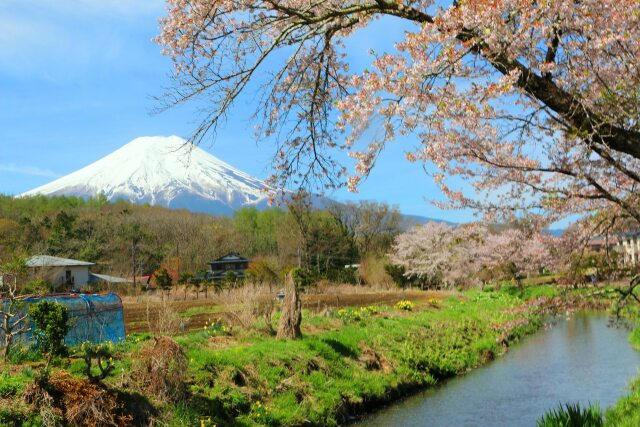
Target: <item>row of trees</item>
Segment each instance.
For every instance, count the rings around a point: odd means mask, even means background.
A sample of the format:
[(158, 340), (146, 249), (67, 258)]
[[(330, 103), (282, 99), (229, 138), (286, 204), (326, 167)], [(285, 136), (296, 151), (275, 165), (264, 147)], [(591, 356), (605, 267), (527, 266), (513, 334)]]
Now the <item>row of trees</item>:
[(231, 217), (217, 217), (150, 206), (141, 206), (122, 201), (107, 203), (103, 198), (88, 200), (71, 197), (39, 197), (18, 199), (0, 195), (0, 261), (10, 259), (13, 254), (24, 255), (47, 254), (96, 262), (95, 271), (114, 275), (137, 278), (164, 269), (173, 274), (173, 284), (186, 282), (189, 274), (194, 278), (208, 267), (207, 262), (232, 251), (238, 252), (254, 260), (250, 273), (260, 280), (274, 273), (278, 278), (292, 267), (302, 267), (315, 277), (339, 280), (353, 280), (353, 273), (345, 273), (344, 265), (357, 263), (365, 256), (382, 256), (387, 253), (394, 238), (403, 228), (403, 219), (396, 208), (383, 204), (371, 202), (329, 204), (322, 210), (314, 208), (308, 195), (300, 192), (284, 209), (277, 208), (260, 211), (254, 208), (241, 209)]

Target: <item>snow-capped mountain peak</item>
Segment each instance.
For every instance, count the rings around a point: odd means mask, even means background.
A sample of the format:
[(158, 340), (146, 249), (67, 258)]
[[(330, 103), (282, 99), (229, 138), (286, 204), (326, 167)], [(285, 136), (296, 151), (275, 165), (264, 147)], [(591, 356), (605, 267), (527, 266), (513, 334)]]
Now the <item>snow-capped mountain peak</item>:
[(263, 207), (267, 204), (268, 188), (263, 182), (231, 166), (198, 147), (177, 136), (161, 137), (138, 137), (112, 153), (81, 169), (47, 184), (24, 193), (20, 196), (45, 195), (72, 195), (82, 197), (94, 197), (102, 193), (110, 200), (123, 199), (138, 203), (147, 203), (175, 208), (185, 208), (193, 211), (220, 214), (227, 214), (243, 206), (254, 206)]

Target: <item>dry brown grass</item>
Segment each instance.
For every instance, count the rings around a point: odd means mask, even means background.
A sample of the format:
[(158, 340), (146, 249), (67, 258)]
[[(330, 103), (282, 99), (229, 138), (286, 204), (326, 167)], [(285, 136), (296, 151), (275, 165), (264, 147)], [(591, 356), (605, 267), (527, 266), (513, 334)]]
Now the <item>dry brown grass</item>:
[(393, 280), (386, 272), (384, 268), (388, 261), (385, 257), (367, 256), (361, 262), (358, 268), (357, 273), (360, 280), (369, 287), (387, 290), (392, 289), (396, 286), (393, 281)]
[(178, 311), (174, 309), (168, 301), (164, 300), (158, 305), (152, 305), (147, 302), (146, 309), (146, 320), (150, 331), (157, 335), (173, 335), (184, 330), (185, 329), (184, 321), (179, 315)]
[(161, 400), (177, 401), (183, 398), (186, 393), (185, 381), (188, 362), (186, 354), (180, 345), (173, 339), (166, 337), (155, 337), (154, 342), (141, 349), (136, 358), (134, 365), (134, 377), (145, 392)]
[(358, 360), (363, 363), (367, 370), (382, 370), (387, 373), (392, 371), (392, 367), (385, 357), (379, 354), (365, 343), (363, 340), (359, 345), (362, 350), (362, 353)]
[(62, 371), (54, 374), (48, 379), (37, 380), (25, 390), (24, 397), (25, 401), (31, 405), (33, 410), (38, 412), (49, 423), (53, 423), (56, 416), (62, 415), (70, 426), (95, 427), (127, 426), (132, 424), (132, 416), (123, 414), (122, 406), (115, 395), (99, 384), (92, 383), (87, 380), (72, 377), (68, 372)]
[(274, 290), (265, 285), (247, 284), (242, 287), (224, 291), (217, 295), (218, 300), (220, 305), (224, 307), (225, 313), (230, 320), (238, 326), (245, 329), (250, 329), (255, 327), (259, 327), (259, 321), (262, 320), (266, 329), (269, 333), (273, 333), (272, 316), (276, 308), (276, 304)]

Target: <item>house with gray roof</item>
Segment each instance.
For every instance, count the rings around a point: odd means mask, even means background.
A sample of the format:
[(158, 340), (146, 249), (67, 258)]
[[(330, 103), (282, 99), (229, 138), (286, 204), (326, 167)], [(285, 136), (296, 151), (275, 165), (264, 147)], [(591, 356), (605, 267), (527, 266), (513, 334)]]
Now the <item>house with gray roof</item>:
[(111, 276), (100, 274), (90, 272), (90, 267), (97, 265), (92, 262), (78, 260), (47, 255), (37, 255), (30, 258), (26, 261), (27, 267), (31, 270), (33, 277), (44, 280), (47, 283), (56, 291), (77, 291), (90, 289), (93, 284), (104, 282), (111, 283), (115, 283), (128, 282), (128, 280)]

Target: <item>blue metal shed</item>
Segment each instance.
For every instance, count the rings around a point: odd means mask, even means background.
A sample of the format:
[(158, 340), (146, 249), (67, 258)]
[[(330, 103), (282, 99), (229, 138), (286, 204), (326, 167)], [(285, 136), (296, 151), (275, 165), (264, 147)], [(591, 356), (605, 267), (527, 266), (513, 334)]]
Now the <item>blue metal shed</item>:
[[(28, 306), (43, 300), (55, 301), (66, 306), (68, 310), (70, 322), (70, 329), (65, 339), (66, 345), (73, 345), (88, 341), (95, 343), (99, 343), (107, 341), (118, 342), (125, 340), (125, 333), (123, 307), (121, 299), (117, 294), (111, 293), (107, 294), (57, 294), (40, 297), (29, 297), (22, 300), (26, 305), (24, 309), (28, 311)], [(32, 332), (22, 335), (19, 339), (24, 342), (32, 342)]]

